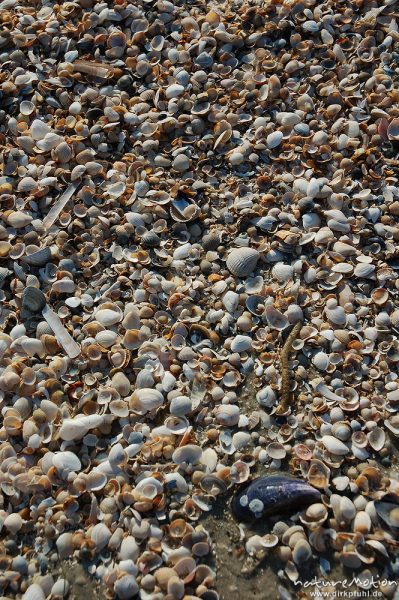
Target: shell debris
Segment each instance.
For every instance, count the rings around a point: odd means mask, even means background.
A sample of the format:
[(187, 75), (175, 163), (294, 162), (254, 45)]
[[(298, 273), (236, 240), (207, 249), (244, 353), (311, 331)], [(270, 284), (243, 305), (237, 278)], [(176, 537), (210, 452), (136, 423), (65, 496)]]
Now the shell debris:
[[(279, 574), (289, 584), (300, 577), (305, 563), (324, 570), (327, 555), (363, 580), (383, 564), (398, 575), (394, 536), (398, 529), (397, 439), (399, 435), (399, 199), (398, 166), (399, 119), (397, 3), (391, 0), (371, 1), (173, 2), (168, 0), (45, 2), (1, 1), (0, 58), (0, 518), (0, 595), (31, 600), (68, 595), (68, 582), (52, 575), (57, 558), (81, 561), (112, 598), (218, 599), (217, 573), (208, 565), (213, 543), (200, 518), (213, 510), (216, 497), (230, 494), (243, 500), (236, 515), (264, 516), (271, 529), (262, 536), (245, 533), (238, 556), (274, 553), (284, 564)], [(291, 491), (286, 512), (275, 515), (284, 485)], [(278, 471), (282, 484), (264, 488), (258, 482)]]

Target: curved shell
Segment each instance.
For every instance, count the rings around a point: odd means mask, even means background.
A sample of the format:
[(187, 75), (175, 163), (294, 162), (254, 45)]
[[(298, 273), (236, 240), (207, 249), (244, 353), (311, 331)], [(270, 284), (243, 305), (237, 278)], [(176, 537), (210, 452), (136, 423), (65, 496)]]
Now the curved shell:
[(244, 247), (242, 248), (236, 248), (230, 251), (226, 261), (226, 265), (229, 271), (234, 275), (241, 278), (249, 276), (256, 268), (260, 255), (256, 249)]
[(135, 391), (130, 398), (129, 403), (130, 408), (135, 412), (139, 414), (145, 414), (150, 411), (158, 408), (162, 406), (164, 399), (162, 393), (157, 390), (148, 388), (142, 388)]
[(292, 513), (320, 499), (320, 492), (305, 482), (290, 476), (278, 475), (271, 475), (257, 478), (238, 492), (233, 499), (232, 506), (233, 512), (237, 519), (245, 521), (254, 519), (288, 512)]

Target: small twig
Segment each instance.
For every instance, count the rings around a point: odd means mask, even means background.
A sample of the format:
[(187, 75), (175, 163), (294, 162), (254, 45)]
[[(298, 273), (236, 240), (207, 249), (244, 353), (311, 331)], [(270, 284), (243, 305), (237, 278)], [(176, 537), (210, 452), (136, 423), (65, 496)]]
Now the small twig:
[(275, 413), (277, 415), (282, 415), (286, 414), (290, 407), (291, 393), (290, 394), (291, 387), (291, 383), (289, 362), (290, 354), (292, 350), (292, 345), (299, 333), (302, 327), (302, 321), (298, 321), (294, 326), (287, 338), (281, 352), (281, 376), (282, 380), (281, 389), (281, 399)]

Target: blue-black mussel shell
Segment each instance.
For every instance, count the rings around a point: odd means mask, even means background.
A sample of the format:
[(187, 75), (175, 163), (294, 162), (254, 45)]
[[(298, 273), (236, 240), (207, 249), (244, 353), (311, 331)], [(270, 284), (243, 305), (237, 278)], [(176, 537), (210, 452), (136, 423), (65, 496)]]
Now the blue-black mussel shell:
[(233, 513), (238, 520), (243, 521), (247, 521), (263, 517), (285, 513), (294, 513), (314, 502), (320, 501), (320, 492), (316, 489), (304, 481), (293, 477), (278, 474), (264, 476), (254, 479), (247, 485), (238, 491), (232, 501), (232, 507)]

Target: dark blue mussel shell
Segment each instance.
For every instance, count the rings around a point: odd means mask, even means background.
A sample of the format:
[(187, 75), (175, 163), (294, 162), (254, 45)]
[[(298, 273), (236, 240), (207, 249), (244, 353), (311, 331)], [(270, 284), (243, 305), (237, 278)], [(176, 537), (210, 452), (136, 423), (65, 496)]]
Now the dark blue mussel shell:
[(253, 480), (246, 486), (238, 491), (232, 501), (232, 507), (233, 513), (238, 520), (243, 521), (247, 521), (263, 517), (289, 512), (293, 513), (320, 499), (320, 492), (304, 481), (288, 476), (278, 474), (259, 477)]

